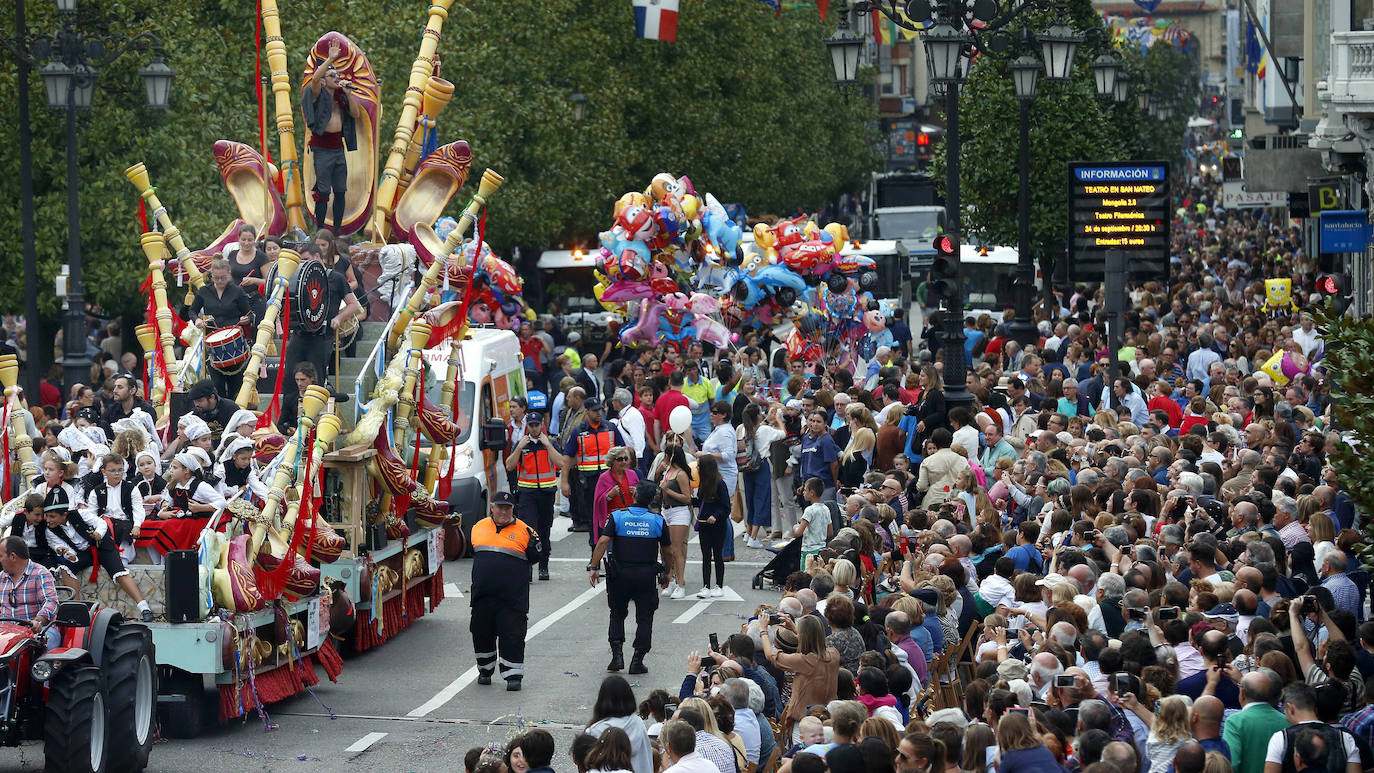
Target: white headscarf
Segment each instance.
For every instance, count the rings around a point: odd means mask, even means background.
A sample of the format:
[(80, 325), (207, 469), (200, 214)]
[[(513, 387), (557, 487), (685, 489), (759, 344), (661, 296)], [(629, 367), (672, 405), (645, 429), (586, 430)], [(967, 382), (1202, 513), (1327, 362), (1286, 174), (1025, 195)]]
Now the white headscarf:
[(73, 426), (69, 426), (62, 429), (58, 435), (58, 440), (62, 448), (72, 453), (80, 453), (89, 449), (91, 445), (90, 438), (79, 428)]
[(254, 449), (254, 444), (252, 440), (235, 434), (233, 435), (225, 434), (229, 444), (224, 445), (219, 457), (220, 462), (227, 462), (238, 452), (245, 449)]
[(180, 465), (193, 472), (201, 470), (201, 464), (198, 458), (194, 455), (188, 452), (182, 452), (174, 455), (173, 460), (179, 463)]
[(256, 424), (257, 417), (252, 411), (245, 409), (239, 409), (229, 419), (222, 432), (220, 446), (216, 453), (224, 459), (225, 450), (230, 442), (236, 437), (244, 437), (238, 433), (238, 429), (245, 424)]
[(142, 458), (146, 456), (154, 461), (155, 475), (161, 473), (162, 469), (161, 461), (158, 455), (150, 450), (144, 450), (137, 453), (135, 457), (135, 467), (137, 467), (138, 461)]
[(209, 470), (212, 466), (212, 461), (209, 454), (205, 449), (198, 447), (190, 447), (184, 452), (191, 454), (197, 459), (200, 468)]
[(179, 425), (186, 435), (189, 440), (194, 440), (212, 433), (206, 422), (198, 417), (188, 413), (180, 418)]

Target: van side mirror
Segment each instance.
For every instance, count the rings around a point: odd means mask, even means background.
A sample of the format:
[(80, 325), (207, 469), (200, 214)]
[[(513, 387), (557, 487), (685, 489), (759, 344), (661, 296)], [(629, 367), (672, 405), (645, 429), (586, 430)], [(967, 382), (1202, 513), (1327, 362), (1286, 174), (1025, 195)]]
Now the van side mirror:
[(480, 448), (484, 451), (488, 450), (499, 451), (505, 450), (507, 444), (506, 429), (505, 423), (499, 419), (490, 419), (481, 424)]

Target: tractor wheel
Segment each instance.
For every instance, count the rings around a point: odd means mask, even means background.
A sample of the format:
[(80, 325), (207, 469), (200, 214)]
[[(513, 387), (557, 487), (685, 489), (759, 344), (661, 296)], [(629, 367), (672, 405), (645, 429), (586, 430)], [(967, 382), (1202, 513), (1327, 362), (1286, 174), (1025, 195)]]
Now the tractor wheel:
[(60, 669), (51, 679), (44, 724), (44, 751), (46, 770), (70, 773), (103, 773), (106, 769), (106, 725), (108, 717), (101, 681), (101, 670), (93, 666)]
[(136, 772), (146, 768), (153, 741), (157, 701), (157, 683), (154, 650), (151, 631), (142, 625), (123, 623), (106, 638), (103, 666), (109, 709), (107, 738), (111, 770)]

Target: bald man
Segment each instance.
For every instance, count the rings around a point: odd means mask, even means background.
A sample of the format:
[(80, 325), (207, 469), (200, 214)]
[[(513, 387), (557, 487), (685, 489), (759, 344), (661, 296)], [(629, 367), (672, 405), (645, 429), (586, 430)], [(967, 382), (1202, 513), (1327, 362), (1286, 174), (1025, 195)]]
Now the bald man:
[(971, 559), (972, 544), (970, 539), (967, 535), (957, 534), (948, 540), (952, 555), (956, 558), (965, 571), (966, 587), (970, 593), (976, 593), (978, 589), (978, 576), (976, 568)]
[(1230, 749), (1222, 737), (1222, 721), (1225, 707), (1221, 700), (1211, 695), (1203, 695), (1194, 702), (1190, 722), (1193, 738), (1202, 748), (1203, 752), (1218, 752), (1229, 759), (1231, 755)]
[(1180, 773), (1202, 773), (1205, 765), (1206, 752), (1198, 742), (1188, 741), (1180, 745), (1175, 753), (1174, 761), (1169, 766), (1168, 773), (1172, 773), (1176, 770)]
[(1232, 603), (1238, 612), (1238, 619), (1236, 627), (1236, 637), (1242, 642), (1248, 642), (1248, 629), (1251, 622), (1255, 619), (1258, 607), (1259, 596), (1248, 588), (1242, 588), (1234, 592)]
[(1231, 751), (1231, 760), (1234, 773), (1263, 773), (1268, 743), (1275, 733), (1288, 727), (1288, 719), (1272, 705), (1279, 699), (1282, 686), (1281, 676), (1271, 670), (1263, 668), (1246, 674), (1242, 679), (1240, 694), (1241, 710), (1226, 720), (1223, 730), (1223, 739)]
[(1032, 657), (1029, 678), (1029, 682), (1037, 699), (1043, 700), (1053, 687), (1054, 678), (1065, 672), (1062, 664), (1052, 653), (1043, 651)]
[(1258, 527), (1259, 511), (1255, 504), (1249, 501), (1243, 500), (1232, 505), (1229, 515), (1232, 528), (1227, 531), (1225, 535), (1226, 539), (1232, 539), (1249, 532), (1256, 531)]

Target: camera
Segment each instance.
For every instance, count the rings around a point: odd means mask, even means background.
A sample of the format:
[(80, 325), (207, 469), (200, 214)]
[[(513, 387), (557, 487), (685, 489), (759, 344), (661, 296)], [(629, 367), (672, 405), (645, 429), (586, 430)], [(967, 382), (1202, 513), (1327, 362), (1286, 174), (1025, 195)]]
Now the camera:
[(1127, 619), (1132, 620), (1143, 621), (1147, 619), (1147, 610), (1134, 608), (1126, 608)]
[(781, 623), (781, 615), (777, 613), (771, 613), (769, 616), (769, 625), (777, 625)]
[(1073, 675), (1067, 674), (1060, 674), (1055, 677), (1055, 687), (1062, 688), (1070, 688), (1075, 686), (1075, 679)]
[(1161, 621), (1178, 619), (1181, 611), (1176, 607), (1165, 607), (1159, 609), (1157, 612), (1157, 618)]

